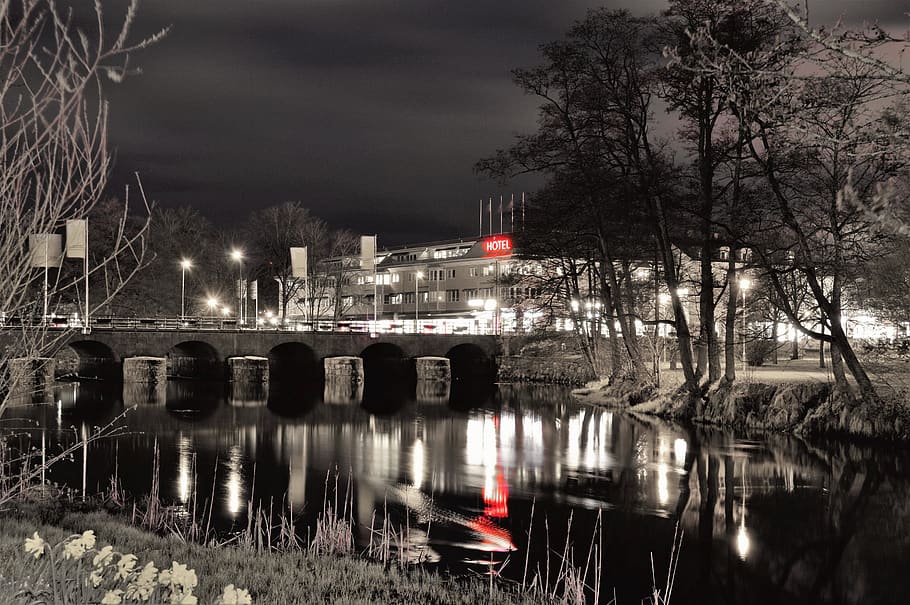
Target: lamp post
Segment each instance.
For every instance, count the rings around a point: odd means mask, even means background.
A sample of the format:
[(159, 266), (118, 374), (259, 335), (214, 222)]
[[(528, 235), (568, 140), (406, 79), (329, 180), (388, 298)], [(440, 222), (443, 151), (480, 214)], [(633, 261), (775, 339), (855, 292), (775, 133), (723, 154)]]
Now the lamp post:
[(219, 303), (217, 299), (213, 297), (209, 297), (206, 302), (207, 306), (210, 311), (211, 319), (214, 320), (215, 314), (215, 310)]
[(743, 316), (742, 321), (742, 358), (743, 370), (745, 373), (747, 360), (746, 359), (746, 292), (749, 288), (751, 284), (749, 279), (744, 278), (740, 280), (739, 284), (742, 295)]
[(230, 254), (231, 259), (237, 262), (239, 266), (238, 293), (238, 307), (237, 324), (239, 329), (242, 329), (244, 319), (243, 315), (244, 307), (244, 289), (242, 269), (243, 254), (241, 250), (234, 248)]
[(420, 270), (415, 273), (415, 329), (416, 333), (420, 333), (418, 321), (419, 307), (419, 280), (423, 278), (423, 274)]
[(180, 261), (181, 271), (181, 306), (180, 321), (185, 322), (185, 279), (186, 271), (192, 267), (192, 260), (184, 258)]

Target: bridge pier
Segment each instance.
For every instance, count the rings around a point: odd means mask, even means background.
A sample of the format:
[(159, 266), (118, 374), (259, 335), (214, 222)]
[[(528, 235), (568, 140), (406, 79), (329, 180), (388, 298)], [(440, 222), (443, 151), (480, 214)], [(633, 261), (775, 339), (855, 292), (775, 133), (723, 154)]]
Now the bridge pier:
[(325, 357), (324, 364), (325, 379), (324, 398), (325, 403), (348, 404), (359, 404), (363, 397), (364, 377), (363, 358), (354, 356)]
[(415, 358), (416, 374), (417, 380), (443, 381), (447, 381), (451, 379), (451, 368), (449, 359), (445, 357), (429, 356), (424, 356)]
[(353, 383), (363, 383), (364, 377), (363, 358), (354, 356), (325, 357), (324, 364), (325, 378), (326, 382), (342, 380), (346, 379)]
[(166, 384), (167, 378), (167, 367), (166, 358), (162, 357), (142, 356), (128, 357), (123, 359), (123, 379), (124, 383), (133, 383)]
[(240, 357), (232, 357), (228, 358), (229, 378), (230, 381), (236, 383), (262, 383), (267, 384), (269, 381), (269, 361), (267, 357), (253, 356), (244, 356)]

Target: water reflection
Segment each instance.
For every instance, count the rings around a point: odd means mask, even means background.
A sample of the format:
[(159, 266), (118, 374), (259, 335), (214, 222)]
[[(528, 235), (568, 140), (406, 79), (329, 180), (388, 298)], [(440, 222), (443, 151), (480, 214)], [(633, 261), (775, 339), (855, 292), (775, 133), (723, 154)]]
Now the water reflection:
[[(546, 569), (546, 553), (569, 538), (575, 542), (575, 561), (585, 560), (599, 512), (604, 511), (605, 542), (618, 547), (604, 550), (604, 590), (617, 589), (619, 602), (637, 602), (651, 587), (650, 555), (655, 552), (655, 573), (662, 578), (675, 524), (686, 532), (674, 598), (682, 602), (888, 602), (910, 588), (902, 570), (910, 561), (910, 480), (903, 471), (909, 460), (905, 453), (827, 444), (817, 445), (777, 435), (735, 435), (721, 431), (686, 428), (653, 419), (570, 405), (560, 391), (473, 389), (480, 398), (455, 408), (392, 391), (360, 406), (347, 383), (346, 400), (326, 385), (327, 405), (319, 401), (322, 384), (273, 385), (268, 393), (240, 393), (200, 382), (170, 381), (165, 406), (157, 405), (159, 391), (124, 386), (123, 397), (149, 400), (127, 416), (135, 431), (113, 443), (101, 442), (48, 479), (92, 490), (104, 484), (117, 459), (130, 461), (130, 471), (119, 473), (125, 490), (140, 495), (151, 483), (145, 464), (156, 440), (161, 450), (161, 483), (175, 503), (186, 506), (216, 486), (215, 522), (222, 530), (245, 525), (249, 506), (287, 505), (299, 516), (303, 536), (326, 500), (351, 503), (361, 547), (369, 541), (373, 524), (398, 523), (410, 527), (411, 542), (402, 556), (410, 560), (437, 560), (455, 570), (505, 558), (512, 550), (529, 551), (529, 568)], [(122, 408), (110, 398), (66, 386), (73, 399), (64, 406), (16, 408), (18, 415), (32, 416), (51, 430), (48, 439), (72, 438), (66, 410), (92, 410), (100, 421)], [(390, 403), (397, 412), (373, 413), (376, 403)], [(454, 384), (452, 400), (470, 391)]]
[(166, 409), (172, 414), (184, 420), (195, 421), (203, 421), (213, 416), (224, 399), (224, 384), (217, 381), (208, 381), (185, 379), (175, 379), (167, 381), (166, 390)]
[(128, 407), (153, 405), (162, 406), (166, 406), (167, 396), (167, 389), (166, 384), (160, 384), (139, 382), (137, 383), (129, 382), (123, 384), (123, 399), (124, 405)]
[(358, 380), (352, 380), (346, 377), (330, 377), (325, 382), (323, 398), (324, 402), (328, 404), (351, 405), (358, 405), (363, 398), (364, 392), (364, 386), (362, 381)]
[(195, 455), (192, 438), (182, 433), (178, 434), (176, 446), (178, 455), (178, 459), (176, 483), (177, 501), (181, 504), (186, 505), (189, 503), (191, 495), (195, 494)]
[(450, 385), (449, 381), (443, 380), (426, 380), (422, 379), (417, 381), (415, 391), (415, 398), (419, 403), (436, 404), (447, 404), (450, 396)]
[(231, 382), (229, 386), (228, 404), (234, 407), (265, 407), (269, 399), (269, 386), (267, 383), (255, 382)]

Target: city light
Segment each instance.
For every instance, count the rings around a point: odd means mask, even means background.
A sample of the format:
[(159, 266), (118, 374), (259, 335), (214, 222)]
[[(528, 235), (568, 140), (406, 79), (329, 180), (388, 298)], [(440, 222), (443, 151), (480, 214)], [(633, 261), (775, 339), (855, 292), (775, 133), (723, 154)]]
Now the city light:
[(180, 320), (185, 321), (185, 281), (186, 271), (192, 267), (192, 260), (184, 258), (180, 261), (181, 273), (181, 305)]

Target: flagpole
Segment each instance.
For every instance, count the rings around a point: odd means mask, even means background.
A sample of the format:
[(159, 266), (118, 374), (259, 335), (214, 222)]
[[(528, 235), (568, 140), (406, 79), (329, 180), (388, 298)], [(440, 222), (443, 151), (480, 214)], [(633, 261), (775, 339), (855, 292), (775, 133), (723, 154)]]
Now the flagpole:
[(504, 233), (503, 232), (503, 196), (501, 193), (500, 200), (499, 212), (500, 214), (500, 234)]
[(44, 237), (45, 241), (44, 269), (43, 312), (42, 325), (46, 325), (48, 312), (48, 267), (49, 247), (48, 236), (46, 233)]
[(510, 199), (510, 232), (514, 233), (514, 193), (512, 193)]
[(522, 208), (521, 212), (522, 226), (522, 231), (524, 231), (525, 227), (525, 194), (526, 193), (522, 192)]
[(89, 263), (88, 258), (89, 254), (88, 239), (88, 219), (85, 220), (84, 235), (84, 260), (83, 267), (84, 271), (85, 303), (85, 309), (83, 321), (83, 334), (88, 334), (91, 332), (89, 295)]

